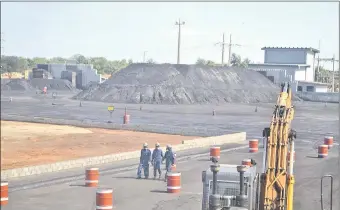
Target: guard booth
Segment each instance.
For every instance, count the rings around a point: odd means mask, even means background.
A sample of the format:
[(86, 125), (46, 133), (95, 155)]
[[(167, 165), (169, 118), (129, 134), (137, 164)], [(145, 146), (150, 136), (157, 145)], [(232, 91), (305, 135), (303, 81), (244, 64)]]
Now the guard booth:
[[(234, 196), (239, 195), (240, 191), (240, 174), (237, 170), (238, 165), (224, 164), (220, 164), (220, 169), (217, 175), (217, 190), (218, 194), (225, 196)], [(246, 197), (248, 197), (248, 210), (254, 210), (257, 204), (257, 193), (259, 185), (258, 184), (259, 180), (256, 171), (256, 166), (250, 166), (244, 174), (245, 180), (244, 179)], [(209, 210), (209, 197), (212, 193), (213, 179), (213, 174), (209, 168), (202, 172), (203, 193), (202, 202), (202, 210)], [(223, 207), (232, 206), (236, 206), (236, 200), (231, 199), (228, 201), (223, 201)]]

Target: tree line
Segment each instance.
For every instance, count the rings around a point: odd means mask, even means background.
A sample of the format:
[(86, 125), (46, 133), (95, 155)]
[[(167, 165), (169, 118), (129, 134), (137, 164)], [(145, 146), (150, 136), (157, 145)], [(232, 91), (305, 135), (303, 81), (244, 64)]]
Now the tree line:
[(48, 59), (49, 58), (40, 57), (28, 58), (16, 56), (4, 56), (6, 55), (1, 56), (1, 73), (8, 72), (23, 72), (26, 70), (31, 69), (36, 67), (36, 64), (49, 64), (53, 63), (58, 64), (70, 63), (85, 64), (92, 64), (95, 70), (96, 68), (99, 74), (111, 74), (125, 67), (134, 62), (130, 59), (114, 60), (109, 60), (104, 57), (87, 57), (77, 54), (69, 58), (55, 57)]
[[(235, 66), (240, 67), (247, 68), (249, 63), (252, 62), (247, 58), (246, 57), (243, 61), (241, 57), (241, 56), (234, 53), (231, 56), (230, 62), (230, 66)], [(206, 60), (202, 58), (198, 58), (196, 62), (196, 64), (201, 65), (215, 66), (222, 65), (217, 63), (216, 63), (210, 60)]]
[[(36, 67), (36, 64), (44, 64), (55, 63), (57, 64), (74, 62), (78, 64), (92, 64), (99, 74), (111, 74), (116, 72), (124, 68), (133, 63), (132, 59), (113, 60), (109, 60), (104, 57), (86, 57), (80, 54), (76, 54), (69, 58), (57, 57), (50, 58), (50, 59), (42, 57), (27, 58), (18, 56), (1, 56), (1, 73), (10, 72), (23, 72), (26, 70), (31, 69)], [(232, 66), (247, 67), (250, 61), (249, 59), (242, 60), (240, 56), (236, 54), (232, 54), (230, 62)], [(196, 64), (200, 64), (212, 66), (219, 65), (211, 60), (205, 60), (199, 57)], [(145, 62), (148, 63), (157, 63), (152, 59), (150, 59)]]

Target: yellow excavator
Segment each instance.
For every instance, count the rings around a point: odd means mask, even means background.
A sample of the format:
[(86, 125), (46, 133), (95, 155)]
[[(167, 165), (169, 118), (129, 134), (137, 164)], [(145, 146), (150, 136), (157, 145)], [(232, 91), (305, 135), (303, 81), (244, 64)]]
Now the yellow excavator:
[[(293, 210), (294, 177), (293, 173), (294, 161), (294, 140), (296, 137), (296, 132), (291, 129), (291, 122), (294, 116), (294, 108), (292, 104), (292, 97), (290, 85), (287, 83), (281, 84), (281, 90), (272, 117), (270, 127), (263, 130), (264, 143), (263, 168), (261, 174), (247, 173), (247, 166), (234, 166), (230, 165), (225, 167), (233, 168), (228, 174), (233, 170), (240, 175), (239, 182), (239, 189), (236, 195), (227, 193), (233, 191), (229, 189), (219, 189), (219, 180), (217, 180), (217, 173), (221, 171), (220, 166), (216, 161), (211, 165), (212, 179), (212, 192), (209, 197), (209, 210), (218, 210), (223, 209), (236, 210)], [(223, 180), (227, 185), (231, 179), (231, 175), (229, 179)], [(203, 178), (207, 178), (205, 171)], [(223, 191), (223, 195), (216, 193)], [(233, 205), (224, 205), (226, 202)]]
[(264, 158), (264, 169), (261, 175), (260, 182), (260, 187), (259, 210), (293, 210), (294, 178), (293, 171), (294, 159), (294, 140), (296, 137), (296, 132), (290, 128), (294, 115), (294, 108), (292, 104), (292, 97), (290, 85), (286, 83), (281, 85), (281, 91), (277, 101), (270, 126), (270, 128), (265, 128), (263, 132), (265, 138), (264, 145), (265, 149)]
[[(212, 159), (213, 163), (210, 167), (211, 172), (207, 171), (203, 171), (202, 175), (203, 189), (202, 210), (293, 210), (294, 184), (295, 181), (293, 172), (294, 166), (294, 141), (296, 138), (296, 132), (291, 127), (291, 123), (294, 117), (294, 108), (292, 104), (292, 95), (291, 88), (289, 83), (282, 83), (281, 89), (272, 117), (271, 126), (263, 130), (264, 143), (263, 166), (261, 173), (256, 173), (256, 165), (255, 160), (251, 167), (242, 165), (218, 164), (218, 160)], [(326, 175), (321, 178), (321, 210), (324, 210), (323, 193), (323, 180), (329, 177), (331, 185), (330, 210), (332, 210), (333, 177), (330, 175)], [(239, 180), (235, 179), (238, 173)]]

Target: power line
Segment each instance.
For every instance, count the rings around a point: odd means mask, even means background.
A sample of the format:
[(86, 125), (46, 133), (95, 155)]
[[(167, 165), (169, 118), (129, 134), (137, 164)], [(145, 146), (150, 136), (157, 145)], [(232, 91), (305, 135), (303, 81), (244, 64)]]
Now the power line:
[(178, 45), (177, 60), (177, 64), (181, 63), (180, 62), (180, 49), (181, 41), (180, 43), (181, 39), (181, 26), (185, 24), (185, 22), (183, 21), (181, 22), (180, 18), (178, 22), (176, 21), (175, 25), (178, 25), (179, 30), (178, 33)]
[(228, 45), (228, 66), (230, 66), (232, 51), (232, 46), (241, 47), (242, 45), (234, 43), (236, 44), (233, 44), (232, 41), (232, 34), (230, 34), (229, 41), (229, 43), (226, 43), (224, 40), (224, 34), (223, 32), (222, 42), (216, 43), (217, 44), (221, 45), (222, 49), (222, 67), (224, 64), (224, 57), (225, 45)]

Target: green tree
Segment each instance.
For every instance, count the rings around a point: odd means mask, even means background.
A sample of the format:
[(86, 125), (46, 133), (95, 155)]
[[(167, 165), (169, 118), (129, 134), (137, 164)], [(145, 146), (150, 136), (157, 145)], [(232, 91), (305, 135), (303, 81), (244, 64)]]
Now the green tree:
[(76, 61), (77, 64), (88, 64), (88, 61), (86, 57), (80, 54), (76, 54), (72, 56), (71, 59)]
[(48, 63), (48, 60), (46, 58), (40, 57), (35, 57), (32, 59), (35, 64), (44, 64)]
[(67, 62), (67, 59), (60, 57), (54, 57), (52, 58), (47, 62), (52, 63), (61, 64)]
[(155, 64), (156, 62), (151, 58), (147, 60), (147, 63), (151, 64)]
[(231, 61), (230, 62), (231, 66), (241, 67), (246, 68), (248, 67), (248, 65), (251, 61), (247, 58), (243, 60), (242, 60), (241, 56), (234, 53), (233, 53), (231, 57)]
[(196, 62), (197, 65), (206, 65), (206, 60), (201, 58), (198, 58)]

